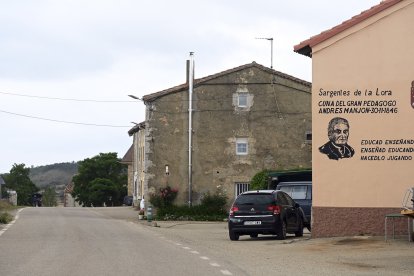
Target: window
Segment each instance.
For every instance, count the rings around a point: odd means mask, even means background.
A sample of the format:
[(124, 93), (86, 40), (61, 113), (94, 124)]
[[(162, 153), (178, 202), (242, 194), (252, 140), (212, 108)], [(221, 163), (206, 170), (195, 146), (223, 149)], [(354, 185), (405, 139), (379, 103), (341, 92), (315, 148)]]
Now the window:
[(247, 107), (247, 95), (249, 94), (245, 93), (239, 93), (238, 96), (238, 107)]
[(248, 153), (248, 143), (247, 138), (237, 138), (236, 141), (236, 154), (239, 155), (247, 155)]
[(288, 205), (293, 207), (295, 205), (293, 200), (289, 195), (285, 194), (283, 195), (286, 200), (288, 204)]
[(293, 185), (291, 186), (284, 186), (280, 187), (280, 190), (284, 191), (294, 199), (297, 200), (302, 200), (307, 199), (307, 195), (308, 187), (306, 186), (301, 186), (297, 185), (293, 186)]
[(288, 205), (288, 203), (286, 199), (283, 194), (284, 193), (278, 193), (277, 196), (277, 203), (280, 205), (284, 205), (284, 206)]
[(305, 134), (305, 140), (307, 143), (311, 143), (312, 141), (312, 133), (311, 131), (307, 131)]
[(235, 183), (235, 195), (236, 197), (240, 194), (249, 190), (249, 183)]

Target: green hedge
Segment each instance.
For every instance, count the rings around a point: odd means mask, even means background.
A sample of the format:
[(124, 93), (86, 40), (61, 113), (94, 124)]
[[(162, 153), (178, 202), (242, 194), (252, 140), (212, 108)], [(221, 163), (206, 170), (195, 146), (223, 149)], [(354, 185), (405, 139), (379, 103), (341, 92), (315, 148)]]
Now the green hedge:
[(160, 220), (199, 221), (221, 221), (227, 217), (227, 211), (225, 207), (226, 206), (227, 198), (224, 193), (219, 190), (214, 194), (206, 193), (201, 200), (201, 205), (189, 206), (185, 205), (179, 206), (174, 205), (166, 206), (158, 208), (155, 219)]
[(184, 206), (172, 206), (165, 208), (159, 208), (156, 215), (155, 219), (160, 220), (167, 220), (190, 221), (220, 221), (224, 220), (227, 216), (227, 212), (223, 210), (218, 210), (214, 208), (206, 208), (205, 206), (199, 205), (193, 206), (191, 207), (183, 205)]

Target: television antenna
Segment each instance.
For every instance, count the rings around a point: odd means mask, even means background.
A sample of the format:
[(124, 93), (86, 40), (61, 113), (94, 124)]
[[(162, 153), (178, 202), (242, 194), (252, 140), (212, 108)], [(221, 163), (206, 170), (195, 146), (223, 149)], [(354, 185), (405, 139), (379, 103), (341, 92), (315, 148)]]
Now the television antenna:
[(271, 67), (269, 68), (273, 69), (273, 38), (254, 38), (257, 39), (267, 40), (271, 42)]

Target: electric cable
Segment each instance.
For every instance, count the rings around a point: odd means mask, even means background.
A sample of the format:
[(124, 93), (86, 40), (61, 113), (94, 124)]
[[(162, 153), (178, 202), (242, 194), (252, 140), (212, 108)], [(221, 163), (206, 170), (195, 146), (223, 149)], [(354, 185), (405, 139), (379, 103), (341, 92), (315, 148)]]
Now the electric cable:
[(79, 122), (68, 121), (52, 119), (23, 114), (15, 113), (3, 110), (0, 110), (0, 112), (5, 113), (11, 115), (29, 118), (34, 119), (42, 120), (46, 121), (50, 121), (60, 123), (70, 124), (81, 125), (91, 126), (102, 127), (124, 128), (131, 128), (131, 126), (112, 125), (104, 124), (85, 123)]
[(136, 102), (137, 101), (129, 100), (100, 100), (84, 99), (66, 98), (50, 97), (33, 95), (21, 94), (17, 93), (1, 92), (0, 90), (0, 94), (10, 95), (15, 96), (26, 97), (35, 98), (52, 100), (69, 101), (88, 102), (110, 103), (134, 102)]

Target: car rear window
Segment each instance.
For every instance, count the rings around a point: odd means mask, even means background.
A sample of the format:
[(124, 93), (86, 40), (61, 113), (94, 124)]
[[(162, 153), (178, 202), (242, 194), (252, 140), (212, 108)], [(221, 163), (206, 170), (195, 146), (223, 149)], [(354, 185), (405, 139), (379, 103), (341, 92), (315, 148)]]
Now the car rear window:
[(304, 185), (292, 185), (290, 186), (280, 186), (279, 189), (284, 192), (291, 196), (292, 199), (297, 200), (306, 199), (307, 190), (308, 186)]
[(244, 194), (246, 195), (241, 195), (237, 198), (235, 203), (238, 205), (253, 205), (268, 204), (272, 204), (274, 201), (274, 196), (270, 194)]

